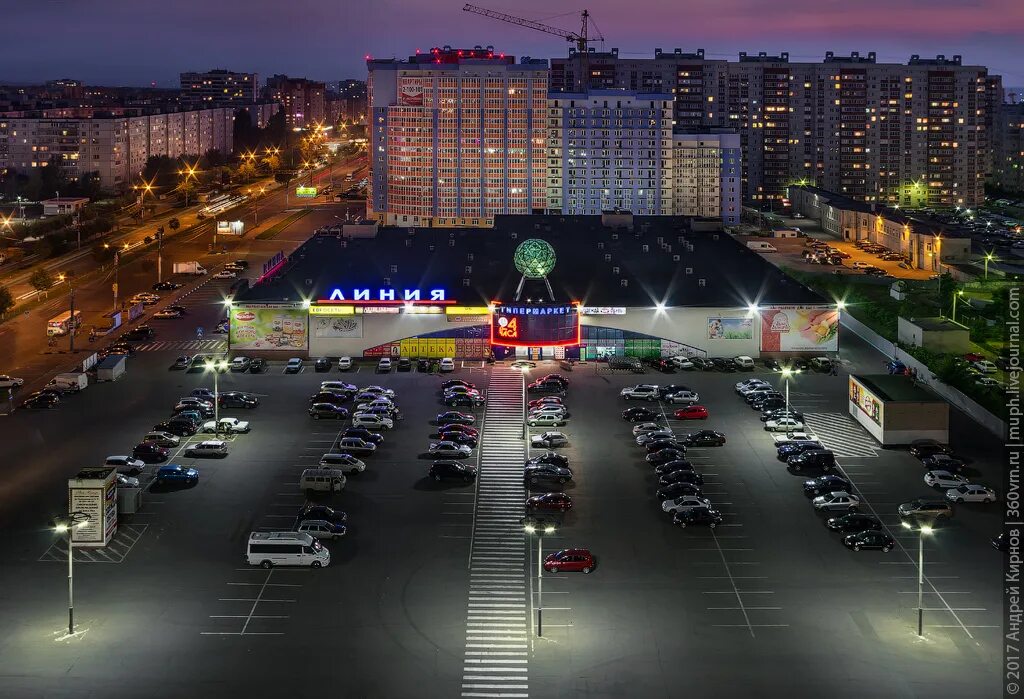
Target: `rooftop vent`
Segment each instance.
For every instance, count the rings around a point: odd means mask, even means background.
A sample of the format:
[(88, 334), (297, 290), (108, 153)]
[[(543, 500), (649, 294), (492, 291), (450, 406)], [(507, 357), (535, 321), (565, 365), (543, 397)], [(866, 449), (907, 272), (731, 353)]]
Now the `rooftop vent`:
[(412, 243), (412, 239), (411, 238), (407, 238), (405, 241), (405, 246), (407, 247), (411, 247)]
[(435, 246), (434, 244), (430, 244), (429, 246), (428, 244), (428, 251), (430, 252), (434, 252), (435, 250)]
[(602, 242), (598, 242), (597, 247), (598, 245), (598, 249), (602, 250), (605, 248), (605, 244), (602, 240)]
[(384, 277), (383, 280), (383, 285), (388, 288), (391, 284), (391, 278), (389, 277)]
[(307, 287), (311, 287), (313, 284), (313, 279), (309, 278), (305, 279), (305, 284)]
[(694, 247), (693, 244), (687, 244), (687, 246), (686, 247), (688, 252), (692, 252), (694, 251)]
[(516, 232), (511, 232), (510, 234), (510, 238), (513, 240), (516, 240), (518, 236)]
[(628, 279), (621, 279), (620, 282), (620, 286), (624, 288), (629, 286), (628, 285), (629, 283)]
[(678, 262), (681, 260), (681, 256), (677, 254), (676, 254), (672, 256), (673, 263), (674, 262)]
[(693, 271), (693, 267), (686, 267), (684, 271), (684, 274), (688, 275), (692, 275)]
[(612, 269), (612, 273), (615, 275), (619, 275), (620, 273), (620, 267), (616, 266), (615, 265)]
[(473, 273), (472, 272), (472, 266), (468, 265), (464, 267), (464, 273), (468, 275)]
[(395, 274), (399, 271), (397, 265), (391, 264), (389, 270), (391, 274)]
[(619, 238), (619, 234), (617, 233), (612, 233), (611, 235), (611, 239), (614, 240), (618, 240)]
[(456, 243), (456, 242), (454, 238), (450, 238), (448, 242), (449, 247), (454, 247)]
[(705, 287), (706, 285), (706, 279), (702, 278), (698, 280), (698, 286), (701, 287)]
[(470, 262), (474, 260), (474, 253), (471, 252), (467, 254), (467, 261), (471, 261)]
[(463, 278), (462, 282), (462, 286), (465, 287), (469, 287), (470, 285), (470, 279), (468, 278)]
[(656, 242), (659, 244), (664, 244), (664, 237), (660, 236), (658, 238), (657, 236)]
[(611, 255), (609, 254), (605, 254), (604, 257), (604, 261), (609, 262), (611, 261)]
[(716, 241), (719, 240), (719, 235), (716, 233), (717, 234), (713, 234), (712, 239)]
[(645, 244), (643, 245), (642, 246), (642, 251), (646, 253), (647, 252), (649, 252), (649, 245)]

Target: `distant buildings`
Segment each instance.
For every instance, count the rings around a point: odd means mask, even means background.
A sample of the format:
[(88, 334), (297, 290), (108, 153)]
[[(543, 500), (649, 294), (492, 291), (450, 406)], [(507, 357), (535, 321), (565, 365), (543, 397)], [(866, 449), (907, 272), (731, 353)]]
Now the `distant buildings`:
[(367, 81), (349, 79), (339, 81), (337, 94), (341, 103), (339, 112), (340, 120), (349, 123), (366, 123), (367, 101)]
[(280, 103), (285, 113), (287, 125), (291, 128), (304, 128), (326, 121), (325, 101), (326, 83), (308, 80), (304, 78), (290, 78), (285, 75), (275, 75), (267, 79), (264, 95), (267, 99)]
[(512, 56), (496, 53), (490, 48), (456, 49), (446, 47), (408, 57), (408, 61), (368, 60), (369, 129), (371, 170), (368, 218), (391, 226), (487, 226), (500, 214), (526, 214), (546, 208), (547, 122), (548, 61), (524, 59), (517, 64)]
[[(960, 56), (927, 58), (912, 56), (906, 65), (877, 63), (875, 54), (840, 56), (827, 52), (822, 62), (791, 62), (787, 52), (776, 56), (739, 54), (738, 62), (707, 58), (704, 53), (664, 52), (656, 48), (653, 58), (624, 58), (616, 51), (587, 54), (587, 81), (591, 89), (619, 88), (634, 91), (674, 94), (675, 130), (702, 131), (725, 127), (739, 132), (743, 154), (743, 186), (746, 198), (755, 202), (781, 198), (787, 185), (798, 180), (860, 200), (902, 205), (973, 206), (983, 201), (983, 183), (992, 166), (991, 123), (1002, 93), (998, 76), (990, 76), (985, 67), (963, 65)], [(583, 65), (582, 56), (570, 50), (570, 57), (551, 60), (551, 91), (574, 91)]]
[(731, 226), (739, 223), (742, 206), (741, 175), (742, 159), (740, 134), (731, 132), (715, 133), (677, 133), (673, 135), (672, 146), (673, 214), (706, 218), (721, 218), (724, 225)]
[(180, 74), (181, 103), (194, 108), (207, 107), (240, 107), (256, 102), (258, 91), (258, 75), (254, 73), (238, 73), (222, 69), (216, 69), (205, 72), (185, 72)]
[(1000, 189), (1013, 192), (1024, 192), (1024, 104), (1007, 104), (1002, 106), (995, 125), (995, 146), (994, 151), (993, 184)]

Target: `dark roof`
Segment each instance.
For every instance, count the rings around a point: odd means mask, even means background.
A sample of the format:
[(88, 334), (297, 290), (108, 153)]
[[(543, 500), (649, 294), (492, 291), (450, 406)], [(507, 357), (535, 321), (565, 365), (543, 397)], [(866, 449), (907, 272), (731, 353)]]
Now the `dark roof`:
[(923, 318), (911, 318), (907, 320), (924, 330), (931, 331), (957, 331), (968, 332), (968, 328), (945, 318), (937, 317), (925, 317)]
[[(513, 300), (520, 276), (512, 260), (517, 246), (529, 237), (549, 241), (558, 259), (549, 279), (558, 302), (577, 300), (588, 306), (650, 307), (662, 302), (668, 306), (745, 306), (749, 304), (818, 304), (826, 302), (819, 294), (800, 284), (723, 232), (691, 232), (685, 217), (634, 217), (634, 231), (604, 227), (599, 216), (498, 216), (493, 229), (381, 228), (373, 238), (341, 238), (335, 235), (315, 235), (296, 250), (273, 277), (237, 295), (237, 302), (294, 302), (327, 298), (333, 288), (408, 289), (445, 288), (449, 297), (466, 304)], [(521, 299), (547, 296), (542, 281), (527, 281)]]
[(857, 380), (876, 396), (885, 401), (927, 403), (945, 403), (943, 399), (930, 390), (918, 384), (909, 376), (901, 375), (877, 374), (879, 375), (850, 375), (853, 379)]

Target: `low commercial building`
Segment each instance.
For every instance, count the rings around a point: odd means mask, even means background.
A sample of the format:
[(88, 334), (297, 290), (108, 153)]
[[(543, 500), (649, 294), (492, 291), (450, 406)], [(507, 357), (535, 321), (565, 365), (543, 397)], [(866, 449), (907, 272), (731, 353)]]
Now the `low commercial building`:
[(835, 303), (796, 282), (720, 230), (694, 232), (683, 219), (662, 217), (617, 217), (614, 229), (600, 217), (502, 216), (489, 229), (385, 228), (359, 231), (361, 237), (316, 234), (247, 290), (237, 295), (231, 308), (229, 342), (232, 353), (273, 357), (304, 356), (383, 356), (484, 358), (488, 356), (599, 359), (615, 356), (660, 357), (681, 355), (706, 357), (820, 355), (838, 351), (838, 312)]
[(849, 379), (849, 413), (856, 420), (883, 446), (906, 445), (917, 439), (932, 439), (948, 444), (949, 416), (949, 406), (946, 401), (908, 376), (883, 374), (879, 375), (851, 375)]
[(961, 354), (970, 351), (970, 333), (968, 328), (949, 319), (937, 317), (921, 318), (909, 318), (898, 317), (898, 340), (901, 344), (920, 347), (936, 352)]

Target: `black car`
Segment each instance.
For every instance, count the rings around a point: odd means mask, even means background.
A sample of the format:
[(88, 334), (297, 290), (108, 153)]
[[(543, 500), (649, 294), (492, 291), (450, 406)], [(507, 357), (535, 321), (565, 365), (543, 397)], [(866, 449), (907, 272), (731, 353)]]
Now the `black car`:
[(882, 526), (881, 522), (876, 518), (870, 515), (861, 513), (850, 513), (843, 515), (826, 519), (826, 526), (831, 530), (846, 534), (851, 533), (856, 533), (868, 530), (880, 530)]
[(308, 411), (309, 415), (315, 420), (324, 419), (346, 419), (350, 416), (349, 409), (332, 403), (322, 402), (318, 402), (311, 405)]
[(106, 354), (109, 355), (113, 354), (134, 355), (136, 349), (126, 342), (118, 342), (106, 348)]
[(646, 407), (632, 407), (622, 411), (622, 418), (629, 422), (641, 422), (658, 421), (664, 418), (663, 413)]
[(441, 392), (444, 393), (450, 389), (459, 386), (471, 389), (475, 389), (476, 388), (475, 384), (459, 379), (450, 379), (441, 383)]
[(703, 371), (708, 371), (714, 369), (715, 367), (714, 363), (708, 359), (700, 357), (691, 357), (690, 361), (696, 369)]
[(371, 442), (379, 446), (384, 442), (384, 436), (378, 432), (372, 431), (362, 427), (349, 427), (342, 432), (341, 437), (351, 437), (360, 438), (367, 442)]
[(451, 394), (444, 397), (443, 402), (446, 406), (451, 407), (463, 406), (474, 407), (482, 405), (485, 401), (480, 395), (470, 394)]
[(166, 461), (169, 453), (167, 448), (162, 447), (153, 442), (142, 442), (134, 447), (132, 454), (134, 458), (141, 460), (146, 463), (154, 463)]
[(548, 464), (564, 467), (569, 467), (569, 460), (567, 456), (550, 451), (548, 451), (540, 455), (533, 457), (526, 461), (525, 466)]
[(799, 357), (795, 357), (789, 360), (789, 366), (793, 369), (798, 371), (805, 372), (809, 369), (810, 365), (807, 360)]
[(753, 404), (771, 397), (785, 397), (781, 393), (773, 389), (757, 389), (742, 396), (747, 404), (753, 406)]
[(659, 398), (663, 400), (667, 397), (676, 393), (685, 391), (688, 392), (692, 392), (692, 390), (689, 386), (672, 384), (658, 387)]
[[(704, 497), (700, 487), (687, 481), (677, 481), (671, 485), (659, 489), (659, 492), (668, 491), (672, 492), (671, 498), (683, 496), (691, 496)], [(670, 498), (659, 498), (662, 500)], [(663, 475), (669, 475), (668, 473)]]
[(788, 468), (795, 472), (799, 472), (807, 468), (814, 469), (819, 469), (827, 471), (836, 467), (835, 455), (832, 451), (824, 449), (811, 449), (802, 451), (800, 454), (787, 457), (786, 462)]
[(332, 364), (332, 360), (327, 357), (320, 357), (315, 360), (314, 367), (315, 372), (326, 372), (330, 371)]
[(764, 364), (767, 369), (774, 371), (779, 371), (783, 368), (779, 361), (773, 358), (769, 358), (764, 360)]
[(439, 460), (432, 463), (428, 471), (428, 476), (436, 481), (440, 481), (446, 478), (453, 478), (467, 482), (472, 482), (477, 476), (476, 466), (449, 460)]
[(658, 452), (667, 448), (677, 449), (681, 446), (686, 446), (672, 437), (662, 437), (643, 444), (648, 454)]
[(948, 445), (942, 444), (936, 440), (926, 439), (915, 440), (911, 443), (910, 450), (911, 455), (921, 459), (939, 454), (952, 454), (952, 450)]
[(454, 442), (457, 444), (464, 444), (472, 448), (476, 448), (478, 443), (478, 439), (476, 436), (458, 431), (446, 431), (442, 430), (439, 434), (438, 440), (443, 441), (449, 441)]
[(303, 506), (299, 511), (296, 520), (296, 525), (304, 521), (313, 520), (323, 520), (337, 524), (341, 524), (347, 522), (347, 513), (337, 510), (325, 505), (318, 505), (309, 503)]
[(219, 393), (218, 396), (219, 407), (224, 408), (237, 408), (252, 409), (259, 405), (259, 398), (245, 393), (234, 391)]
[(412, 370), (412, 361), (408, 358), (400, 357), (397, 362), (396, 367), (397, 372), (408, 372)]
[(675, 512), (672, 519), (673, 524), (684, 528), (688, 526), (706, 526), (714, 528), (723, 521), (723, 517), (720, 511), (706, 507), (697, 507)]
[(153, 431), (162, 431), (170, 433), (180, 437), (193, 436), (198, 430), (198, 426), (192, 420), (178, 419), (172, 419), (158, 424), (153, 427)]
[(551, 373), (539, 378), (539, 380), (548, 380), (557, 381), (561, 383), (564, 387), (568, 388), (569, 384), (568, 378), (560, 374)]
[(457, 424), (472, 425), (475, 421), (475, 416), (455, 411), (447, 411), (436, 415), (435, 422), (440, 425)]
[(426, 359), (418, 359), (416, 365), (418, 372), (429, 372), (430, 368), (430, 362)]
[(865, 549), (879, 549), (884, 552), (890, 551), (895, 545), (894, 539), (889, 535), (883, 531), (877, 530), (868, 530), (853, 534), (850, 534), (843, 538), (843, 542), (848, 548), (858, 551)]
[(760, 422), (766, 422), (769, 420), (776, 420), (785, 417), (791, 417), (801, 422), (804, 422), (804, 415), (799, 412), (791, 410), (788, 411), (783, 408), (779, 409), (771, 410), (762, 413), (760, 417)]
[(809, 496), (816, 496), (835, 491), (843, 491), (850, 492), (851, 484), (847, 479), (837, 475), (830, 475), (821, 476), (810, 480), (805, 481), (803, 485), (804, 493)]
[(678, 483), (690, 483), (688, 474), (692, 472), (688, 470), (682, 469), (660, 477), (658, 481), (659, 488), (663, 488)]
[(350, 400), (351, 396), (345, 393), (335, 393), (331, 391), (319, 391), (311, 396), (309, 400), (310, 404), (317, 403), (331, 403), (336, 405), (340, 405)]
[(22, 404), (21, 407), (34, 410), (41, 409), (51, 409), (56, 408), (59, 404), (59, 398), (51, 394), (38, 393), (26, 399)]
[(562, 484), (572, 480), (572, 473), (570, 468), (549, 463), (529, 464), (524, 469), (524, 479), (532, 484), (536, 484), (543, 480), (552, 481)]
[(800, 441), (790, 442), (778, 447), (777, 448), (777, 458), (782, 461), (788, 461), (789, 458), (803, 453), (804, 451), (824, 449), (824, 446), (817, 440)]
[(684, 459), (677, 460), (674, 460), (655, 466), (654, 471), (656, 475), (661, 476), (679, 470), (693, 470), (692, 463)]
[(263, 373), (266, 369), (266, 361), (261, 358), (253, 358), (250, 362), (249, 369), (249, 373)]
[(770, 396), (754, 403), (752, 406), (755, 409), (763, 411), (768, 411), (785, 408), (786, 404), (784, 397), (774, 396)]
[(154, 291), (172, 291), (182, 287), (182, 284), (168, 281), (163, 281), (155, 283), (151, 286)]
[(655, 466), (670, 462), (676, 460), (685, 460), (685, 448), (681, 445), (677, 447), (663, 449), (657, 452), (647, 454), (645, 458), (648, 463)]
[(239, 267), (243, 269), (248, 269), (249, 265), (249, 261), (243, 258), (239, 258), (230, 263), (235, 266)]
[(711, 430), (700, 430), (700, 431), (684, 435), (681, 441), (685, 446), (690, 447), (721, 446), (726, 443), (726, 439), (725, 435), (719, 432)]
[(668, 359), (654, 358), (646, 360), (647, 365), (654, 369), (663, 373), (675, 373), (675, 367)]
[(187, 308), (183, 306), (179, 305), (169, 305), (165, 307), (165, 310), (175, 311), (183, 315), (187, 314)]
[(126, 341), (142, 341), (150, 339), (155, 335), (155, 331), (149, 325), (140, 325), (125, 332), (120, 339)]
[(555, 379), (538, 379), (527, 386), (528, 393), (533, 394), (553, 394), (564, 393), (566, 389), (566, 385), (562, 381)]

